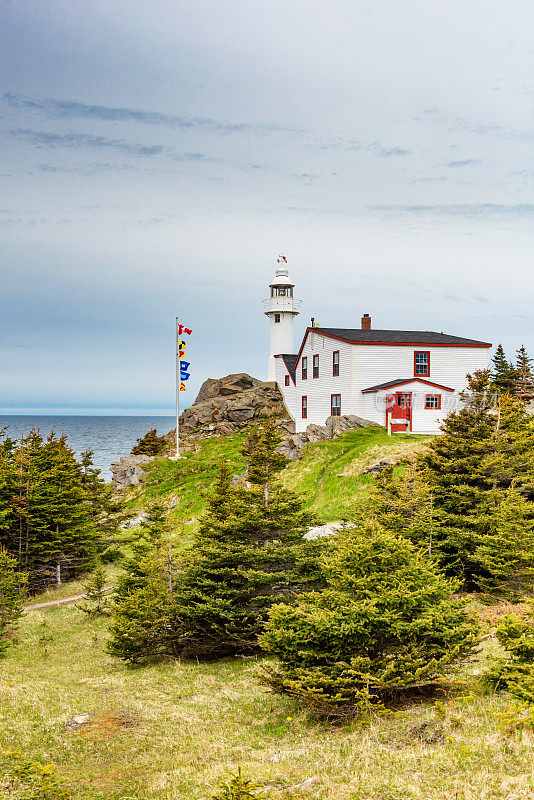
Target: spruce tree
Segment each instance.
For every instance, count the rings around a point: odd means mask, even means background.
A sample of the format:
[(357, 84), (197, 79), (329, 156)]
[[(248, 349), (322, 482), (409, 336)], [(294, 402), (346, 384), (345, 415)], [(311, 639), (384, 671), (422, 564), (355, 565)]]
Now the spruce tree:
[(529, 612), (524, 618), (514, 614), (504, 616), (500, 621), (496, 630), (497, 639), (506, 652), (503, 656), (492, 659), (483, 677), (483, 683), (497, 690), (508, 690), (514, 697), (527, 704), (534, 705), (534, 601), (530, 600), (530, 607)]
[(119, 579), (115, 595), (117, 601), (136, 590), (142, 588), (148, 578), (148, 574), (152, 569), (150, 565), (150, 556), (163, 548), (164, 540), (169, 531), (169, 524), (165, 507), (160, 501), (154, 501), (148, 507), (141, 525), (136, 529), (135, 538), (131, 544), (131, 556), (125, 559), (122, 565), (123, 571)]
[(5, 550), (0, 548), (0, 657), (4, 655), (9, 645), (18, 620), (22, 613), (22, 604), (27, 576), (17, 570), (16, 560), (8, 555)]
[(459, 585), (439, 575), (431, 561), (406, 540), (385, 530), (374, 521), (362, 527), (338, 534), (322, 564), (327, 584), (325, 589), (304, 594), (292, 605), (282, 603), (273, 607), (260, 645), (279, 660), (279, 664), (262, 666), (261, 680), (273, 690), (296, 698), (322, 715), (342, 717), (431, 686), (444, 677), (453, 666), (472, 653), (476, 642), (477, 626), (468, 614), (463, 601), (452, 598)]
[(396, 532), (409, 540), (432, 555), (434, 529), (435, 525), (432, 490), (416, 463), (401, 463), (394, 468), (390, 467), (377, 476), (373, 484), (369, 504), (371, 512), (375, 514), (385, 529)]
[(173, 610), (172, 599), (168, 589), (165, 558), (161, 548), (156, 548), (142, 556), (139, 566), (143, 576), (143, 580), (139, 587), (121, 596), (116, 605), (110, 630), (111, 635), (107, 647), (108, 652), (131, 665), (151, 662), (170, 657), (179, 657), (180, 650), (175, 641), (175, 633), (170, 624)]
[(18, 442), (4, 438), (0, 445), (0, 545), (16, 558), (18, 567), (28, 574), (30, 590), (40, 590), (51, 584), (68, 580), (91, 569), (99, 552), (103, 552), (116, 534), (119, 515), (117, 501), (111, 497), (111, 488), (105, 485), (92, 465), (90, 453), (84, 454), (80, 465), (64, 437), (56, 438), (52, 431), (45, 441), (39, 430), (33, 430)]
[(528, 402), (534, 398), (534, 377), (532, 369), (532, 360), (528, 355), (523, 344), (517, 351), (515, 374), (515, 378), (512, 390), (513, 394), (525, 402)]
[(84, 585), (85, 598), (83, 603), (77, 606), (79, 609), (92, 616), (105, 615), (109, 615), (109, 602), (106, 594), (107, 576), (101, 562), (98, 562), (96, 567)]
[[(258, 639), (270, 606), (282, 597), (290, 599), (319, 582), (316, 554), (321, 543), (304, 541), (303, 535), (313, 520), (303, 509), (302, 499), (277, 484), (273, 477), (283, 464), (274, 446), (281, 436), (270, 421), (265, 421), (253, 434), (247, 446), (249, 453), (249, 487), (233, 487), (230, 467), (222, 461), (220, 472), (192, 548), (185, 555), (164, 615), (159, 614), (161, 637), (156, 644), (156, 622), (151, 630), (152, 641), (158, 654), (204, 658), (216, 658), (241, 653), (259, 652)], [(140, 593), (134, 591), (118, 603), (117, 614), (121, 621), (113, 627), (112, 651), (123, 659), (143, 659), (132, 640), (129, 626), (136, 626), (135, 616)], [(162, 565), (162, 585), (165, 569)], [(143, 626), (149, 625), (145, 616)]]
[(496, 512), (495, 492), (505, 492), (514, 483), (518, 491), (529, 501), (534, 498), (534, 421), (526, 414), (523, 402), (506, 394), (497, 397), (495, 403), (491, 402), (491, 390), (488, 371), (469, 376), (471, 393), (464, 397), (465, 407), (448, 415), (442, 427), (443, 435), (436, 437), (430, 442), (428, 450), (420, 459), (426, 481), (432, 493), (433, 503), (433, 553), (445, 571), (460, 578), (464, 588), (469, 590), (481, 588), (486, 579), (491, 577), (487, 555), (480, 550), (485, 538), (492, 530), (491, 515)]
[(477, 553), (483, 572), (478, 579), (479, 586), (492, 594), (502, 594), (512, 600), (519, 600), (524, 592), (534, 589), (534, 511), (530, 503), (512, 483), (510, 488), (502, 492), (495, 492), (492, 503), (481, 512), (480, 524), (482, 533)]
[(516, 371), (514, 365), (507, 360), (502, 344), (500, 342), (493, 357), (492, 383), (499, 392), (512, 392), (516, 376)]

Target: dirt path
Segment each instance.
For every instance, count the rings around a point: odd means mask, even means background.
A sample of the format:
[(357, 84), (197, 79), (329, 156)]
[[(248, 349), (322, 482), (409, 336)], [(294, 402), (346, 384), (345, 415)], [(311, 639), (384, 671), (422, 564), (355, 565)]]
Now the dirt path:
[[(84, 593), (79, 595), (73, 596), (66, 598), (58, 599), (36, 604), (28, 605), (24, 607), (24, 611), (38, 610), (55, 606), (62, 604), (72, 603), (85, 598), (86, 596)], [(114, 589), (114, 586), (106, 586), (103, 591), (108, 592)]]

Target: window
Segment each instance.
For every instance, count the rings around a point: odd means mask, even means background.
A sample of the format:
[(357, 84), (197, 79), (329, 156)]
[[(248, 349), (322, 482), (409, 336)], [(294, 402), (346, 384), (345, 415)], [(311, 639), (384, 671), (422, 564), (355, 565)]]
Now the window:
[(307, 418), (307, 396), (302, 396), (302, 418), (305, 419)]
[(307, 378), (307, 357), (303, 357), (302, 360), (302, 380), (306, 380)]
[(341, 416), (341, 394), (332, 394), (331, 397), (331, 416)]
[(274, 297), (293, 297), (293, 287), (287, 286), (272, 286), (271, 289), (271, 296)]
[(334, 351), (333, 354), (333, 376), (339, 376), (339, 351)]
[(319, 376), (319, 355), (314, 355), (313, 358), (313, 378), (318, 378)]
[(276, 323), (280, 323), (281, 319), (281, 317), (280, 313), (275, 313), (274, 316), (274, 322)]
[(430, 376), (430, 352), (426, 351), (414, 351), (414, 375), (426, 376)]
[(441, 409), (441, 395), (425, 395), (425, 409)]
[(285, 378), (285, 386), (289, 386), (290, 384), (290, 380), (289, 375), (286, 375)]

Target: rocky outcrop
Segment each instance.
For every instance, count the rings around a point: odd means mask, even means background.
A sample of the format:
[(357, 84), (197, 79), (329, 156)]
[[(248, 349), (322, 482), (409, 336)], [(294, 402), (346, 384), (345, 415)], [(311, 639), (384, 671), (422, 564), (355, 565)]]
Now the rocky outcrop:
[(348, 415), (346, 416), (339, 416), (329, 417), (326, 422), (325, 426), (313, 424), (308, 425), (304, 432), (299, 433), (286, 436), (279, 449), (285, 456), (291, 460), (296, 460), (301, 454), (304, 447), (309, 444), (336, 438), (350, 430), (367, 427), (376, 426), (376, 423), (354, 415)]
[[(285, 406), (284, 400), (276, 384), (263, 382), (245, 373), (230, 374), (220, 379), (209, 379), (204, 382), (192, 406), (184, 411), (180, 418), (180, 436), (186, 435), (190, 440), (216, 435), (230, 434), (247, 427), (253, 420), (268, 416), (274, 417), (278, 426), (285, 432), (294, 433), (294, 424)], [(176, 434), (175, 430), (166, 435), (170, 443), (175, 442)]]
[(115, 490), (121, 490), (129, 486), (135, 486), (140, 483), (144, 475), (143, 465), (149, 464), (154, 458), (144, 455), (130, 455), (119, 458), (119, 461), (111, 464), (112, 479)]

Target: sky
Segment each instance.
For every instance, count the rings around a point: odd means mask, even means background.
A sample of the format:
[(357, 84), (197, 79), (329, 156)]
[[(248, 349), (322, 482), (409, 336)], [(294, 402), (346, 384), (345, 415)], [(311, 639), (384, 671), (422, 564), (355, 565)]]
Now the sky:
[(189, 342), (191, 377), (181, 403), (192, 404), (203, 379), (243, 371), (266, 378), (269, 325), (261, 307), (280, 254), (285, 254), (303, 311), (296, 321), (296, 346), (312, 316), (325, 327), (359, 327), (362, 313), (370, 313), (376, 328), (434, 330), (503, 344), (510, 357), (523, 342), (533, 355), (534, 149), (533, 145), (534, 5), (530, 0), (450, 0), (446, 3), (411, 0), (25, 0), (0, 0), (0, 413), (171, 413), (174, 406), (174, 317), (194, 330)]

